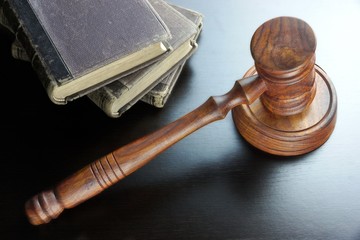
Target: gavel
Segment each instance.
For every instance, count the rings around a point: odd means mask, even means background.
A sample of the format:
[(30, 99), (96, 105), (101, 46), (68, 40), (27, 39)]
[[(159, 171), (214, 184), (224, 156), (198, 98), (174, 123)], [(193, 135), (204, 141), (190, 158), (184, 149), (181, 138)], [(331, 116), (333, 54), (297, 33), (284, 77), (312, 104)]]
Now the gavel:
[(251, 40), (250, 48), (254, 63), (240, 80), (237, 80), (229, 92), (221, 96), (211, 96), (202, 105), (180, 118), (156, 131), (117, 149), (86, 166), (48, 190), (42, 192), (29, 199), (25, 205), (25, 212), (31, 224), (36, 225), (45, 224), (56, 218), (66, 209), (72, 208), (95, 196), (148, 163), (158, 155), (179, 141), (200, 128), (208, 124), (225, 118), (229, 111), (232, 111), (233, 120), (240, 135), (248, 142), (255, 147), (270, 154), (284, 156), (293, 156), (305, 154), (316, 149), (326, 142), (335, 128), (337, 111), (337, 98), (335, 89), (326, 72), (315, 63), (316, 38), (312, 29), (305, 21), (292, 17), (283, 16), (271, 19), (263, 23), (255, 32)]

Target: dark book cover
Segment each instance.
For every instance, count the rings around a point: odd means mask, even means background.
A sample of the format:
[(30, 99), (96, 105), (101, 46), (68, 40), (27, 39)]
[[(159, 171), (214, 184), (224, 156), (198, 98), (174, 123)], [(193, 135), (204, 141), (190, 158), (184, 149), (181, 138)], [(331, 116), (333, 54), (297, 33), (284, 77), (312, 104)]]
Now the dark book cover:
[(40, 0), (2, 0), (2, 14), (9, 26), (15, 33), (17, 38), (26, 51), (33, 66), (53, 102), (59, 104), (64, 104), (68, 101), (84, 95), (110, 82), (114, 76), (125, 75), (150, 64), (154, 62), (171, 48), (167, 42), (171, 36), (166, 25), (153, 8), (146, 0), (97, 1), (85, 0), (74, 1), (56, 0), (52, 1)]
[[(178, 63), (179, 66), (173, 70), (169, 71), (166, 75), (162, 77), (161, 81), (152, 89), (141, 98), (141, 101), (147, 103), (156, 107), (160, 108), (164, 107), (179, 77), (186, 62), (186, 58)], [(176, 5), (170, 4), (173, 8), (182, 14), (198, 26), (198, 32), (194, 40), (196, 41), (201, 31), (203, 22), (203, 15), (196, 11)], [(29, 61), (28, 57), (20, 42), (16, 39), (12, 44), (11, 51), (13, 57), (20, 60)], [(0, 10), (0, 24), (2, 24), (6, 27), (8, 24), (4, 18), (3, 19)]]
[(166, 58), (129, 75), (119, 78), (115, 81), (97, 90), (92, 92), (87, 95), (93, 102), (109, 116), (114, 118), (120, 116), (144, 96), (148, 92), (157, 85), (169, 70), (173, 70), (179, 66), (178, 63), (190, 56), (193, 50), (196, 49), (197, 45), (194, 39), (198, 32), (198, 28), (195, 24), (164, 1), (160, 0), (150, 0), (150, 2), (169, 28), (172, 37), (169, 42), (173, 49), (166, 54)]

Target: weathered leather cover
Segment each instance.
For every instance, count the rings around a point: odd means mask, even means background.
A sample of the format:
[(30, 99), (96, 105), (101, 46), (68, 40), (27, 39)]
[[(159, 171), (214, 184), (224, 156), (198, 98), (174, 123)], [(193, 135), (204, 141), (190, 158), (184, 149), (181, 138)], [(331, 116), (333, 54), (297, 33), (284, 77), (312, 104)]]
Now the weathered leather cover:
[[(33, 67), (47, 91), (49, 96), (55, 103), (64, 104), (68, 101), (86, 94), (96, 88), (101, 87), (102, 83), (81, 89), (73, 96), (69, 96), (61, 102), (51, 98), (52, 91), (55, 87), (60, 87), (112, 62), (152, 44), (166, 41), (170, 36), (167, 26), (146, 0), (113, 0), (103, 1), (81, 0), (77, 1), (57, 0), (50, 1), (44, 0), (2, 0), (3, 15), (28, 55)], [(135, 63), (133, 70), (144, 67), (151, 62), (139, 64)], [(103, 84), (107, 84), (112, 79), (106, 79)], [(171, 47), (166, 42), (165, 47)], [(124, 75), (132, 72), (128, 70)]]

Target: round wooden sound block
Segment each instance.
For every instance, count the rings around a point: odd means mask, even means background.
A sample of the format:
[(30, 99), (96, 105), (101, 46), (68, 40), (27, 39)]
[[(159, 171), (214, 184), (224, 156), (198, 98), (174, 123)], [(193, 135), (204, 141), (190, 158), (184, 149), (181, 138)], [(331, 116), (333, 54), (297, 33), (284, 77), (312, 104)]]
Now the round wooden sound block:
[[(263, 104), (260, 98), (250, 105), (241, 105), (232, 109), (232, 114), (234, 122), (240, 134), (252, 145), (261, 150), (271, 154), (286, 156), (293, 156), (307, 153), (319, 147), (327, 141), (333, 131), (336, 122), (337, 106), (337, 98), (335, 89), (328, 75), (317, 65), (315, 65), (315, 79), (316, 93), (310, 105), (303, 111), (295, 115), (285, 116), (280, 116), (269, 111)], [(255, 67), (251, 67), (244, 76), (245, 77), (257, 74)]]

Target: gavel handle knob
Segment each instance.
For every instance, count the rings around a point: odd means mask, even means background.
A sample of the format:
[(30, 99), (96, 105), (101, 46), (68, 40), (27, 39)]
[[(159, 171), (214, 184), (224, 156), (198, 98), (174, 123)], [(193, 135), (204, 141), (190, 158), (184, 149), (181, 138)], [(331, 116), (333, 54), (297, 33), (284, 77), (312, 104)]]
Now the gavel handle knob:
[(122, 147), (104, 156), (75, 173), (58, 184), (54, 188), (42, 192), (36, 195), (26, 202), (25, 207), (26, 214), (31, 224), (36, 225), (47, 223), (56, 218), (62, 213), (64, 209), (72, 208), (85, 201), (93, 197), (143, 166), (174, 144), (193, 132), (206, 125), (217, 120), (223, 119), (231, 109), (241, 104), (250, 104), (258, 98), (266, 89), (265, 83), (256, 75), (236, 81), (234, 87), (226, 94), (221, 96), (211, 97), (199, 107), (175, 121), (152, 133)]

